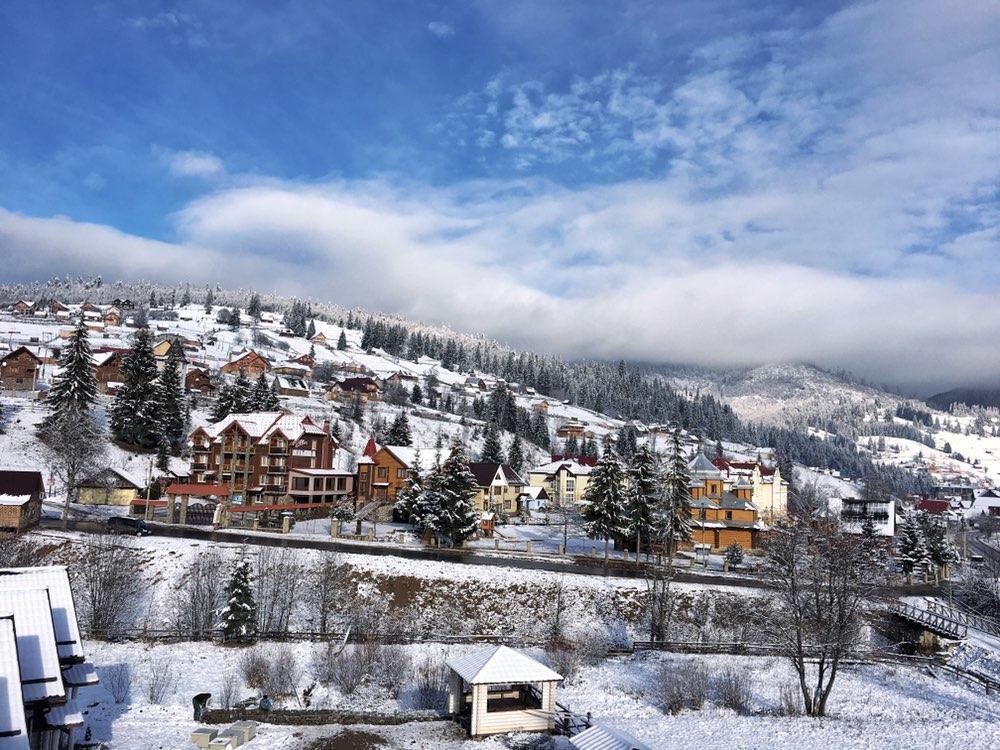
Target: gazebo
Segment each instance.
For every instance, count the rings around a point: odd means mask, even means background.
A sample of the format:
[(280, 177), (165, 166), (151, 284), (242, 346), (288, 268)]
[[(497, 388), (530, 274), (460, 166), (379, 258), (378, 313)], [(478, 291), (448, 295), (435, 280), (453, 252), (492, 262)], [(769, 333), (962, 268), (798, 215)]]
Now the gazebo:
[(484, 649), (449, 661), (447, 665), (450, 670), (449, 693), (449, 713), (467, 727), (471, 737), (519, 731), (534, 732), (553, 730), (555, 721), (555, 686), (564, 678), (545, 665), (514, 649), (500, 645)]

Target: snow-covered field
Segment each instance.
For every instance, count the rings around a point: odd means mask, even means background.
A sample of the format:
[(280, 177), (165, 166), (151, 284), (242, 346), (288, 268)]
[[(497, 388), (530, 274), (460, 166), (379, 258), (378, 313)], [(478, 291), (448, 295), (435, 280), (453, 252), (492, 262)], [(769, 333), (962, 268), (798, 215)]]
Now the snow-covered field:
[[(577, 713), (591, 712), (595, 720), (626, 730), (655, 748), (699, 747), (752, 748), (803, 750), (838, 748), (930, 748), (974, 750), (1000, 744), (1000, 700), (946, 678), (935, 679), (913, 668), (882, 665), (848, 666), (840, 673), (825, 719), (778, 715), (782, 687), (793, 684), (789, 666), (777, 658), (644, 654), (606, 659), (583, 667), (557, 691), (557, 700)], [(131, 664), (135, 677), (130, 697), (123, 704), (115, 704), (105, 686), (91, 688), (85, 699), (94, 740), (108, 742), (111, 748), (188, 748), (187, 736), (194, 727), (190, 699), (195, 693), (205, 691), (218, 695), (227, 674), (239, 677), (242, 650), (202, 643), (151, 647), (137, 643), (112, 644), (89, 642), (86, 648), (104, 681), (114, 664)], [(729, 669), (744, 673), (751, 678), (752, 698), (748, 716), (707, 703), (701, 710), (685, 710), (674, 716), (662, 712), (656, 688), (660, 665), (697, 661), (708, 670), (711, 685)], [(472, 742), (447, 722), (392, 727), (353, 727), (385, 738), (389, 748), (493, 749), (506, 746), (502, 739)], [(414, 710), (413, 686), (407, 682), (397, 699), (375, 685), (366, 685), (350, 696), (319, 684), (314, 688), (311, 707), (383, 712)], [(294, 662), (298, 678), (298, 698), (286, 697), (282, 703), (298, 709), (302, 690), (316, 680), (311, 668), (325, 654), (320, 646), (302, 643), (288, 646), (269, 644), (264, 648)], [(292, 727), (264, 725), (252, 748), (301, 748), (301, 738), (328, 737), (341, 731), (340, 727)], [(415, 664), (459, 655), (477, 647), (425, 644), (403, 647), (407, 658)], [(151, 703), (146, 692), (151, 671), (173, 673), (170, 689), (157, 705)], [(240, 697), (255, 694), (241, 685)]]

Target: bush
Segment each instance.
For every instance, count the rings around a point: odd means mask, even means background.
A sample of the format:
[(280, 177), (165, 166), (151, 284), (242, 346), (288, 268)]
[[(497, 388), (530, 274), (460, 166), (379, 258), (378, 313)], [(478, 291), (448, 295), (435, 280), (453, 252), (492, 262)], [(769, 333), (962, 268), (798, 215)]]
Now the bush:
[(802, 713), (801, 693), (798, 685), (794, 683), (786, 683), (781, 686), (779, 692), (779, 698), (778, 715), (785, 716), (796, 716)]
[(151, 704), (161, 704), (166, 697), (174, 688), (176, 681), (176, 676), (173, 661), (168, 658), (151, 661), (146, 683), (146, 696)]
[(387, 689), (394, 698), (400, 696), (405, 680), (411, 672), (411, 659), (405, 650), (399, 646), (391, 645), (381, 646), (377, 654), (374, 668), (375, 678), (378, 684)]
[(301, 671), (296, 658), (289, 648), (283, 648), (278, 651), (272, 661), (265, 687), (265, 694), (282, 696), (297, 695), (297, 687), (301, 677)]
[(238, 699), (239, 693), (239, 681), (235, 673), (230, 671), (225, 673), (219, 689), (218, 698), (218, 703), (220, 708), (227, 709), (232, 708)]
[(415, 695), (417, 707), (423, 709), (440, 709), (445, 707), (448, 688), (448, 675), (444, 659), (440, 657), (427, 657), (418, 666), (416, 670), (416, 686)]
[(558, 645), (552, 646), (547, 650), (545, 660), (552, 669), (561, 674), (567, 683), (572, 683), (583, 661), (581, 651), (573, 643), (562, 641)]
[(666, 713), (675, 714), (686, 708), (693, 710), (701, 709), (708, 696), (708, 675), (704, 666), (696, 661), (687, 661), (682, 663), (670, 662), (662, 662), (657, 671), (655, 684), (658, 692), (656, 697)]
[(134, 680), (133, 670), (130, 664), (125, 662), (112, 665), (107, 669), (101, 679), (116, 704), (124, 704), (130, 696)]
[(260, 647), (254, 647), (244, 652), (239, 661), (239, 670), (244, 682), (248, 688), (255, 690), (262, 690), (266, 688), (271, 678), (271, 664), (270, 660)]
[(373, 666), (371, 653), (365, 646), (348, 648), (336, 655), (333, 660), (331, 677), (334, 685), (345, 695), (349, 695), (355, 692), (365, 681), (371, 675)]
[(718, 680), (716, 686), (716, 703), (720, 706), (731, 709), (740, 714), (745, 714), (749, 713), (753, 697), (751, 677), (746, 673), (733, 669), (727, 669)]

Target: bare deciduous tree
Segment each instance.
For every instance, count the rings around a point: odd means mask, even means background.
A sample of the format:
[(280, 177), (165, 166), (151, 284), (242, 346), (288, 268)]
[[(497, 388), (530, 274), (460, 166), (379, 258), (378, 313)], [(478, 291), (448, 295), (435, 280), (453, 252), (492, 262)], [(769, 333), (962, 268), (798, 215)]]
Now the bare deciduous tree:
[(842, 533), (835, 523), (803, 515), (773, 530), (766, 547), (769, 576), (775, 592), (764, 626), (772, 641), (777, 644), (795, 668), (806, 714), (823, 717), (842, 660), (860, 644), (861, 618), (874, 594), (877, 577), (868, 565), (869, 555), (863, 537)]
[(169, 606), (172, 627), (177, 634), (198, 638), (210, 637), (218, 618), (217, 613), (225, 603), (225, 578), (219, 573), (227, 567), (222, 557), (215, 549), (197, 553), (178, 578), (175, 589), (171, 593)]
[(258, 630), (262, 633), (287, 633), (304, 577), (303, 565), (297, 561), (296, 550), (285, 548), (278, 549), (261, 546), (258, 553), (255, 578), (255, 598), (258, 608)]
[(137, 549), (130, 543), (117, 537), (99, 535), (88, 538), (83, 544), (83, 550), (73, 571), (75, 582), (74, 590), (80, 597), (81, 622), (89, 637), (107, 638), (134, 624), (134, 616), (141, 607), (141, 599), (145, 586), (141, 571), (136, 564)]
[(47, 449), (49, 463), (52, 472), (65, 488), (66, 493), (62, 519), (64, 529), (68, 527), (70, 504), (75, 498), (80, 482), (99, 470), (105, 458), (104, 436), (90, 414), (71, 409), (57, 419), (45, 436), (44, 443)]
[(334, 553), (325, 553), (322, 563), (310, 572), (308, 578), (309, 585), (304, 593), (305, 606), (318, 632), (324, 635), (332, 631), (335, 625), (339, 624), (339, 616), (344, 613), (347, 603), (346, 591), (349, 576), (347, 567), (341, 564), (339, 557)]

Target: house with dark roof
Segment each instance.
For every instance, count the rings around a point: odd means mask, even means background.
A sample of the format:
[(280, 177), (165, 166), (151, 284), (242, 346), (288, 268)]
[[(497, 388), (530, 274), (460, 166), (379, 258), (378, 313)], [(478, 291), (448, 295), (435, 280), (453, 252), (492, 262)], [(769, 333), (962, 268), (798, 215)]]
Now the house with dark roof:
[(528, 483), (509, 465), (496, 462), (469, 462), (469, 468), (476, 480), (478, 493), (475, 499), (475, 508), (482, 512), (493, 512), (514, 513), (518, 511), (517, 500)]
[(0, 359), (0, 387), (6, 390), (23, 391), (35, 391), (38, 382), (42, 364), (42, 360), (25, 346), (21, 346)]
[(324, 397), (327, 401), (351, 401), (356, 398), (363, 402), (378, 398), (380, 388), (377, 383), (372, 377), (350, 377), (333, 384)]
[(20, 532), (37, 524), (40, 518), (42, 501), (45, 491), (42, 475), (39, 471), (0, 471), (0, 530), (11, 532)]

